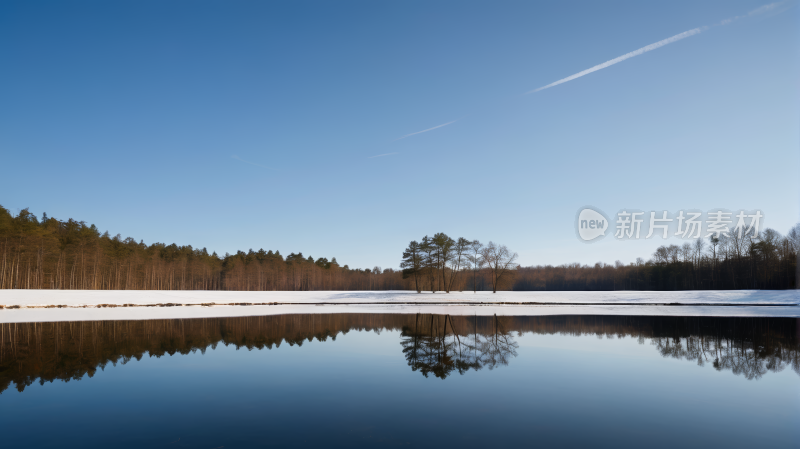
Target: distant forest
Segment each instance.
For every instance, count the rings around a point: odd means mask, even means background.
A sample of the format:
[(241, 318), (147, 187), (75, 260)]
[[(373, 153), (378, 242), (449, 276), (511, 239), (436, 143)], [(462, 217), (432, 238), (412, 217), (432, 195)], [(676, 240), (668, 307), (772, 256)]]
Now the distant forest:
[(606, 264), (521, 267), (516, 262), (517, 255), (504, 246), (490, 242), (486, 245), (465, 238), (453, 239), (442, 233), (411, 243), (402, 254), (400, 270), (378, 267), (359, 269), (340, 264), (336, 259), (306, 257), (301, 253), (282, 256), (279, 251), (251, 250), (220, 256), (203, 248), (160, 243), (150, 244), (99, 231), (96, 226), (72, 219), (61, 221), (43, 214), (40, 219), (24, 208), (15, 216), (0, 205), (0, 289), (174, 290), (226, 290), (237, 291), (292, 290), (412, 290), (421, 291), (584, 290), (797, 289), (797, 257), (800, 246), (800, 223), (784, 236), (770, 228), (762, 231), (757, 238), (740, 239), (734, 236), (659, 247), (649, 260), (640, 259), (630, 264)]

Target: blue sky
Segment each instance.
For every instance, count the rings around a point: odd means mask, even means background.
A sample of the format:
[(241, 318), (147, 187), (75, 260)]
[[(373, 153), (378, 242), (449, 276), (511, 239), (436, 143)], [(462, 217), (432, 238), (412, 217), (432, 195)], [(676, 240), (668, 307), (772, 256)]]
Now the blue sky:
[[(574, 236), (576, 210), (590, 204), (612, 215), (618, 210), (761, 209), (765, 225), (785, 233), (800, 216), (799, 28), (797, 3), (789, 1), (761, 14), (746, 14), (771, 2), (726, 0), (717, 2), (197, 2), (1, 2), (0, 7), (0, 204), (14, 212), (25, 207), (63, 220), (72, 216), (124, 237), (205, 247), (220, 253), (262, 248), (336, 259), (353, 267), (396, 267), (407, 241), (438, 232), (502, 243), (519, 253), (523, 265), (629, 261), (649, 256), (662, 239), (621, 242), (609, 238), (588, 246)], [(702, 32), (538, 93), (523, 94), (676, 34), (708, 25)], [(435, 130), (398, 138), (453, 121)], [(721, 27), (723, 19), (745, 16)]]

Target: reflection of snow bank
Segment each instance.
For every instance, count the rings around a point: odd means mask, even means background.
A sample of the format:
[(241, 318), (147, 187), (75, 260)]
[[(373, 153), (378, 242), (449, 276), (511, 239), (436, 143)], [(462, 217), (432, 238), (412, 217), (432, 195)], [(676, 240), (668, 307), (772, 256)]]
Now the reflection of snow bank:
[[(707, 316), (777, 316), (800, 317), (800, 294), (797, 290), (767, 291), (750, 290), (722, 291), (636, 292), (632, 291), (596, 292), (486, 292), (421, 293), (396, 291), (343, 292), (339, 291), (288, 292), (166, 291), (10, 290), (0, 290), (0, 304), (6, 308), (0, 311), (0, 322), (146, 319), (245, 316), (298, 313), (436, 313), (459, 315), (558, 315), (565, 314)], [(279, 303), (275, 305), (231, 305), (244, 303), (249, 304)], [(492, 303), (537, 303), (541, 304), (496, 304)], [(755, 305), (773, 305), (769, 307), (759, 307)], [(683, 306), (665, 304), (688, 304)], [(51, 308), (59, 305), (65, 308)]]

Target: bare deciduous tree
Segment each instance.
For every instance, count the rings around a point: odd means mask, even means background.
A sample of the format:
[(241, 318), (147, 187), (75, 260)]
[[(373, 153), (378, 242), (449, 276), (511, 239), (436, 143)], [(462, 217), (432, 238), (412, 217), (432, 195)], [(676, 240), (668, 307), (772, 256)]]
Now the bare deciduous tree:
[(492, 285), (493, 293), (496, 293), (499, 282), (509, 276), (512, 269), (516, 267), (517, 253), (513, 253), (504, 245), (498, 245), (490, 241), (488, 245), (481, 250), (481, 255), (485, 263), (489, 269)]

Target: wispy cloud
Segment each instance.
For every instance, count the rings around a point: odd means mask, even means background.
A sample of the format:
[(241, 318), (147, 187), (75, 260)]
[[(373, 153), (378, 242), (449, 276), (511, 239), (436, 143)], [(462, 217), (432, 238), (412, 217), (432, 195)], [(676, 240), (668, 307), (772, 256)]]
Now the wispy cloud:
[(232, 158), (241, 162), (263, 168), (271, 170), (277, 170), (277, 169), (252, 162), (242, 159), (239, 156), (235, 155), (231, 155)]
[(456, 122), (458, 120), (454, 120), (449, 122), (420, 131), (408, 134), (395, 139), (395, 141), (401, 140), (411, 136), (431, 131), (451, 124)]
[(398, 152), (392, 152), (390, 153), (386, 153), (373, 156), (368, 157), (368, 159), (381, 157), (398, 154)]
[[(525, 95), (541, 91), (576, 79), (631, 58), (700, 33), (709, 29), (711, 26), (702, 26), (676, 35), (638, 49), (616, 58), (577, 73), (549, 84), (527, 92), (526, 91)], [(785, 2), (779, 2), (766, 5), (751, 11), (747, 14), (723, 20), (717, 26), (727, 25), (741, 18), (750, 17), (773, 10)]]

